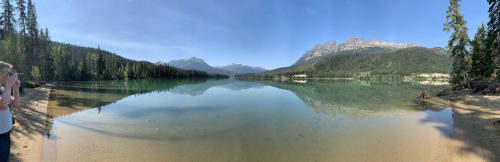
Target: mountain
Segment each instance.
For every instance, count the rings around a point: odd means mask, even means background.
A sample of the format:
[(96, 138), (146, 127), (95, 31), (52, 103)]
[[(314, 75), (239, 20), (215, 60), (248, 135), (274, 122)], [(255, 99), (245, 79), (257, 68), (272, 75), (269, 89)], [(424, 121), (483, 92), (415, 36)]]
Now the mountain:
[(399, 44), (395, 43), (383, 42), (376, 40), (371, 41), (367, 41), (363, 39), (353, 37), (348, 40), (344, 43), (338, 44), (334, 41), (327, 42), (323, 44), (319, 44), (315, 45), (312, 49), (306, 52), (294, 65), (299, 65), (307, 63), (309, 61), (313, 61), (318, 59), (324, 56), (335, 55), (340, 55), (342, 52), (356, 50), (366, 48), (380, 48), (388, 50), (393, 50), (412, 47), (417, 47), (413, 44)]
[(226, 70), (231, 71), (237, 74), (255, 73), (258, 73), (266, 71), (266, 69), (259, 67), (253, 67), (245, 65), (239, 64), (234, 64), (234, 63), (229, 65), (223, 66), (217, 66), (217, 68)]
[(322, 77), (321, 74), (325, 77), (342, 76), (351, 77), (362, 74), (362, 73), (376, 75), (410, 75), (413, 73), (450, 73), (452, 61), (449, 56), (444, 52), (432, 49), (421, 47), (411, 47), (396, 50), (391, 52), (382, 52), (369, 54), (357, 52), (354, 52), (349, 55), (339, 55), (326, 58), (316, 63), (310, 71), (314, 71), (317, 76)]
[(232, 76), (236, 74), (237, 73), (228, 70), (220, 69), (213, 67), (209, 65), (203, 60), (199, 58), (193, 57), (192, 57), (188, 59), (174, 60), (170, 61), (168, 64), (177, 68), (189, 70), (197, 70), (202, 71), (213, 74), (222, 74)]
[(224, 66), (219, 66), (215, 67), (211, 66), (201, 59), (199, 58), (193, 57), (188, 59), (174, 60), (169, 62), (168, 64), (177, 68), (189, 70), (197, 70), (206, 72), (212, 74), (222, 74), (232, 76), (239, 74), (254, 73), (258, 73), (266, 71), (267, 70), (259, 67), (252, 67), (247, 65), (237, 64), (232, 64)]
[(439, 47), (431, 48), (419, 47), (413, 44), (401, 44), (376, 41), (366, 41), (362, 39), (353, 38), (344, 43), (338, 44), (333, 41), (314, 46), (311, 50), (307, 51), (297, 62), (290, 66), (271, 70), (252, 75), (243, 75), (240, 77), (262, 77), (291, 76), (298, 74), (305, 74), (310, 78), (326, 78), (365, 77), (385, 75), (411, 75), (417, 73), (449, 73), (451, 69), (452, 60), (445, 49)]

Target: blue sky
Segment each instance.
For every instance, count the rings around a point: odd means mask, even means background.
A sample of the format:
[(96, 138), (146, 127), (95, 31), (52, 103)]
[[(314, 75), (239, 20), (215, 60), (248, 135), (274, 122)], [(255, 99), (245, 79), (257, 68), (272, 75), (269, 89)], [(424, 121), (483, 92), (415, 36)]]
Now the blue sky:
[[(271, 69), (291, 65), (309, 49), (318, 43), (322, 43), (332, 40), (342, 42), (354, 36), (370, 40), (377, 39), (382, 41), (400, 43), (413, 43), (427, 47), (445, 46), (450, 34), (442, 30), (445, 19), (445, 13), (449, 4), (449, 0), (48, 0), (35, 0), (40, 27), (48, 27), (52, 40), (90, 47), (102, 46), (101, 48), (135, 60), (159, 61), (166, 62), (175, 59), (198, 57), (203, 59), (211, 65), (216, 66), (238, 63)], [(481, 23), (488, 21), (487, 4), (486, 0), (462, 0), (462, 12), (465, 16), (469, 30), (469, 35), (473, 35)]]

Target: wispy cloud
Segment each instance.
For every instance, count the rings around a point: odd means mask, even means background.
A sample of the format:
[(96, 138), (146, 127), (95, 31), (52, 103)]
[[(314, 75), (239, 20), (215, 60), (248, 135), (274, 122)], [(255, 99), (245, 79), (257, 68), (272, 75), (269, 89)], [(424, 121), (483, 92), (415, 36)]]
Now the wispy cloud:
[(317, 12), (311, 8), (307, 7), (306, 6), (305, 11), (306, 13), (310, 14), (314, 14)]
[[(40, 27), (47, 27), (53, 40), (63, 42), (92, 47), (99, 45), (104, 49), (131, 59), (154, 61), (165, 61), (193, 56), (202, 58), (214, 65), (223, 65), (231, 63), (239, 63), (263, 66), (270, 69), (289, 65), (299, 58), (315, 44), (332, 40), (341, 41), (353, 35), (369, 39), (391, 40), (397, 42), (413, 42), (426, 46), (442, 46), (450, 36), (442, 30), (443, 17), (440, 17), (449, 5), (446, 1), (424, 0), (408, 2), (357, 0), (316, 0), (312, 1), (266, 0), (246, 0), (242, 1), (226, 0), (86, 0), (34, 0), (36, 4)], [(473, 34), (482, 21), (487, 21), (487, 2), (464, 1), (464, 13)]]
[(195, 47), (191, 47), (179, 45), (171, 44), (165, 44), (146, 42), (142, 42), (120, 39), (112, 38), (114, 37), (104, 33), (102, 34), (95, 34), (81, 33), (79, 34), (67, 32), (62, 32), (66, 34), (64, 39), (68, 39), (77, 42), (84, 43), (79, 45), (94, 47), (100, 46), (103, 49), (123, 56), (132, 59), (145, 60), (154, 62), (158, 61), (162, 61), (166, 62), (175, 59), (183, 58), (193, 56), (197, 51)]

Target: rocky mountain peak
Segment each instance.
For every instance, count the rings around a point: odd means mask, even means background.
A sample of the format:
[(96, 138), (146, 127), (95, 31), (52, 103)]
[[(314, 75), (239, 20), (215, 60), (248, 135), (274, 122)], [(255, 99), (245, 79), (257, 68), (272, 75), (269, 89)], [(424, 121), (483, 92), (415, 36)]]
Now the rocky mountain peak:
[(203, 59), (195, 57), (192, 57), (187, 60), (188, 61), (194, 61), (199, 63), (203, 63), (206, 64)]
[(295, 64), (301, 64), (313, 58), (318, 57), (343, 51), (361, 49), (361, 48), (378, 47), (382, 47), (396, 49), (414, 47), (418, 46), (414, 44), (404, 44), (384, 42), (377, 40), (368, 41), (361, 38), (353, 37), (349, 39), (344, 43), (338, 44), (334, 41), (330, 41), (323, 44), (319, 44), (315, 45), (312, 49), (306, 52)]

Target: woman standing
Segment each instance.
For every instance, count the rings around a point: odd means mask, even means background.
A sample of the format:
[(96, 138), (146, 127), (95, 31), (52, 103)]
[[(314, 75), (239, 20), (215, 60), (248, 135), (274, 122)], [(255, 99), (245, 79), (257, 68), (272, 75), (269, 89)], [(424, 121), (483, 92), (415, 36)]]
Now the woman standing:
[(0, 61), (0, 95), (1, 93), (0, 100), (0, 162), (8, 162), (9, 160), (11, 142), (10, 137), (10, 133), (12, 126), (14, 122), (11, 107), (18, 107), (20, 98), (19, 90), (20, 82), (18, 78), (18, 74), (16, 73), (12, 74), (12, 65), (2, 61)]

